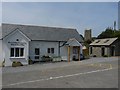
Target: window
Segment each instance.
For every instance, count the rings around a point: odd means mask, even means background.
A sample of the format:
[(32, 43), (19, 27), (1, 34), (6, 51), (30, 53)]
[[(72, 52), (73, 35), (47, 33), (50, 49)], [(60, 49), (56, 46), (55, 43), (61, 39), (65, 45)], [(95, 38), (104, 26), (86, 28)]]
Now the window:
[(10, 52), (11, 50), (10, 54), (10, 57), (14, 57), (14, 48), (11, 48)]
[(15, 57), (19, 57), (19, 48), (15, 48)]
[(39, 55), (39, 48), (35, 48), (35, 55)]
[(50, 48), (48, 48), (47, 52), (50, 53)]
[(106, 41), (103, 42), (106, 43), (110, 40), (106, 40)]
[(51, 48), (51, 53), (54, 54), (54, 48)]
[(98, 43), (101, 41), (99, 40), (97, 41), (95, 42)]
[(24, 48), (20, 48), (20, 56), (23, 57), (24, 55)]
[(48, 47), (47, 52), (50, 53), (54, 54), (54, 48), (49, 48)]
[(19, 39), (16, 39), (16, 41), (19, 41)]
[(24, 48), (11, 48), (10, 51), (10, 57), (23, 57), (24, 55)]
[(39, 59), (40, 53), (40, 49), (39, 48), (35, 48), (35, 57), (33, 58), (38, 59)]

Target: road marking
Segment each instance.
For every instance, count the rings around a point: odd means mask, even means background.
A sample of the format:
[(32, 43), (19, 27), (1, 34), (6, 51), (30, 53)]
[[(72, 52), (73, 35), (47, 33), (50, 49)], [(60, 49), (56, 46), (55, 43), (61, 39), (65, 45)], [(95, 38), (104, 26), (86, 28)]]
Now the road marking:
[(90, 64), (90, 66), (97, 67), (107, 68), (107, 67), (112, 69), (112, 64), (108, 64), (96, 63), (92, 63), (94, 64)]
[(63, 76), (51, 77), (44, 79), (34, 80), (32, 81), (20, 82), (7, 85), (1, 85), (4, 86), (11, 86), (23, 84), (27, 83), (31, 83), (35, 82), (44, 81), (56, 79), (65, 78), (75, 76), (83, 75), (97, 72), (107, 71), (112, 69), (114, 68), (108, 68), (106, 69), (99, 70), (91, 71), (87, 72), (79, 73), (68, 75)]

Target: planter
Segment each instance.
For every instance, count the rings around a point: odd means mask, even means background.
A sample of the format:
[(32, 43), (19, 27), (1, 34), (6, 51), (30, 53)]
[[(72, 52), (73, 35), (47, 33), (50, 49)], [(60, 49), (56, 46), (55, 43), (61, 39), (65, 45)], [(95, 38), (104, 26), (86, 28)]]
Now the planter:
[(21, 62), (14, 61), (12, 64), (12, 68), (13, 67), (23, 66)]

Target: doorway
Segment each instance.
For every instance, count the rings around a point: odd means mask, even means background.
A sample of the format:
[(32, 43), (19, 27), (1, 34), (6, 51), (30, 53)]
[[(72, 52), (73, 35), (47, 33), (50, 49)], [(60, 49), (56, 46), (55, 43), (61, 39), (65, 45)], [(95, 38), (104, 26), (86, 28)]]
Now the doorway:
[(115, 48), (114, 46), (111, 46), (110, 51), (111, 56), (114, 56)]
[(105, 48), (103, 46), (101, 49), (101, 55), (104, 56), (105, 54)]

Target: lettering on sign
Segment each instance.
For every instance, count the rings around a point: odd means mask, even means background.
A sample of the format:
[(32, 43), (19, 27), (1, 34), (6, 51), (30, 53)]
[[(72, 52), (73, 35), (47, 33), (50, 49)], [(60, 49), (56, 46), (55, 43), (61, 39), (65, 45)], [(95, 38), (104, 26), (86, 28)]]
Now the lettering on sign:
[(26, 42), (7, 42), (12, 46), (25, 46)]

